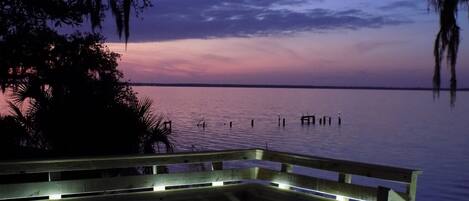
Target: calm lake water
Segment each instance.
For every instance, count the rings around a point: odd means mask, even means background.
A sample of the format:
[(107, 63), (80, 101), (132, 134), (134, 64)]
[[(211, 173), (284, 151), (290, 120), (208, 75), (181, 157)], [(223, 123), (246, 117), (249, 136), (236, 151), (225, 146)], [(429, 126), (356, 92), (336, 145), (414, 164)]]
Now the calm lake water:
[[(173, 121), (174, 137), (178, 150), (190, 150), (192, 145), (199, 149), (210, 150), (260, 147), (283, 151), (367, 162), (421, 169), (425, 172), (419, 177), (417, 200), (468, 200), (469, 193), (469, 92), (458, 92), (456, 107), (451, 108), (448, 94), (444, 91), (438, 99), (433, 99), (432, 91), (340, 90), (302, 89), (211, 88), (145, 87), (134, 87), (141, 97), (149, 97), (155, 101), (157, 110)], [(341, 111), (342, 125), (338, 126), (335, 117), (331, 126), (301, 126), (300, 117), (303, 113), (335, 116)], [(286, 128), (278, 127), (278, 114), (286, 119)], [(195, 125), (202, 119), (208, 124), (205, 130)], [(255, 126), (251, 128), (251, 119), (255, 119)], [(233, 128), (229, 128), (229, 121), (233, 121)]]
[[(418, 181), (417, 200), (432, 200), (436, 201), (447, 200), (469, 200), (469, 92), (458, 92), (456, 106), (451, 109), (448, 92), (442, 92), (439, 99), (434, 99), (431, 91), (348, 90), (298, 89), (215, 88), (153, 87), (134, 87), (141, 97), (149, 97), (155, 101), (155, 109), (173, 121), (174, 140), (178, 151), (186, 151), (195, 148), (201, 150), (211, 150), (265, 147), (275, 150), (373, 163), (414, 168), (424, 170)], [(334, 117), (331, 126), (302, 126), (299, 117), (305, 113), (320, 115), (329, 115)], [(278, 115), (286, 119), (286, 127), (278, 127)], [(337, 112), (341, 112), (342, 126), (337, 126)], [(205, 129), (195, 126), (200, 121), (204, 121), (208, 124)], [(255, 119), (255, 126), (251, 128), (251, 119)], [(0, 99), (0, 108), (5, 107), (4, 102)], [(233, 128), (229, 128), (229, 121), (233, 121)]]

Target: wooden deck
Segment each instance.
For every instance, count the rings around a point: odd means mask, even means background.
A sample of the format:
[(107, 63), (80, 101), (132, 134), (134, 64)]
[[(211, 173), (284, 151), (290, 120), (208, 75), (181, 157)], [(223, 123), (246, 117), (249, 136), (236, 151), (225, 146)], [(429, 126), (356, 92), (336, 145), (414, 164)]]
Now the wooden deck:
[[(150, 155), (136, 155), (105, 157), (90, 157), (78, 158), (33, 160), (29, 161), (8, 161), (0, 162), (0, 177), (8, 175), (21, 175), (48, 174), (49, 178), (44, 181), (18, 182), (0, 184), (0, 200), (29, 198), (40, 199), (49, 198), (53, 199), (57, 198), (79, 200), (87, 199), (150, 200), (183, 200), (188, 198), (197, 200), (193, 193), (211, 197), (217, 200), (276, 200), (283, 197), (277, 194), (286, 196), (284, 200), (330, 200), (330, 199), (297, 192), (293, 189), (304, 189), (326, 195), (330, 195), (340, 200), (355, 199), (385, 201), (391, 200), (402, 201), (415, 201), (417, 178), (421, 171), (411, 169), (355, 162), (349, 161), (256, 149), (247, 150), (237, 150)], [(61, 178), (61, 174), (65, 172), (122, 168), (136, 168), (149, 167), (153, 169), (152, 173), (126, 176), (100, 178), (67, 179)], [(210, 171), (192, 171), (160, 174), (161, 167), (173, 164), (195, 164), (207, 162), (212, 164)], [(223, 169), (223, 163), (229, 161), (247, 161), (245, 160), (275, 162), (279, 164), (280, 171), (253, 166), (245, 168)], [(403, 185), (406, 190), (402, 192), (390, 188), (379, 186), (366, 186), (352, 182), (352, 175), (359, 175), (374, 179), (384, 180)], [(337, 173), (337, 180), (329, 180), (311, 176), (298, 174), (293, 171), (293, 166), (298, 166), (329, 171)], [(218, 186), (228, 182), (240, 182), (242, 184)], [(193, 187), (198, 184), (212, 184), (212, 187)], [(267, 195), (264, 197), (253, 197), (252, 194)], [(271, 187), (269, 183), (275, 183), (280, 187)], [(175, 190), (165, 190), (176, 187), (181, 189)], [(159, 193), (151, 190), (164, 190)]]
[(65, 198), (62, 200), (73, 201), (291, 201), (334, 201), (334, 199), (329, 199), (304, 193), (286, 190), (282, 190), (275, 187), (256, 184), (236, 184), (220, 187), (204, 187), (188, 189), (178, 189), (156, 192), (142, 192), (134, 193), (112, 194), (86, 197), (70, 198)]

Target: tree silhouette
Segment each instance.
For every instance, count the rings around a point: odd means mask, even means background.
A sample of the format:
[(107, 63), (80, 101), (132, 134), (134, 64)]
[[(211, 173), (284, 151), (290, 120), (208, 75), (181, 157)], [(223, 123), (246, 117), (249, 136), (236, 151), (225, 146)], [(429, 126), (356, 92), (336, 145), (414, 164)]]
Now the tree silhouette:
[(457, 23), (456, 16), (457, 18), (458, 7), (465, 5), (465, 6), (469, 6), (469, 0), (429, 0), (430, 4), (440, 16), (440, 28), (437, 35), (435, 40), (434, 51), (435, 65), (434, 69), (433, 82), (435, 91), (438, 93), (441, 85), (441, 63), (445, 55), (451, 73), (450, 84), (451, 100), (451, 104), (454, 105), (455, 97), (455, 92), (457, 87), (456, 68), (457, 57), (460, 39), (460, 29)]
[[(103, 37), (97, 33), (76, 33), (69, 35), (60, 34), (54, 29), (59, 26), (75, 26), (81, 24), (86, 16), (90, 17), (93, 28), (98, 27), (108, 7), (99, 0), (75, 1), (56, 0), (40, 1), (24, 1), (6, 0), (0, 2), (0, 83), (3, 90), (10, 89), (12, 93), (9, 104), (13, 115), (0, 117), (0, 149), (1, 155), (13, 150), (12, 146), (29, 147), (43, 152), (49, 155), (78, 155), (147, 153), (156, 151), (153, 145), (164, 144), (167, 151), (173, 151), (169, 136), (170, 132), (162, 127), (163, 119), (152, 114), (152, 102), (147, 99), (139, 101), (127, 82), (122, 82), (123, 74), (117, 70), (117, 62), (119, 55), (110, 51), (104, 44)], [(126, 0), (120, 1), (110, 0), (108, 4), (117, 19), (121, 17), (122, 23), (117, 24), (118, 30), (123, 30), (127, 42), (128, 36), (128, 21), (131, 3), (136, 8), (139, 4)]]

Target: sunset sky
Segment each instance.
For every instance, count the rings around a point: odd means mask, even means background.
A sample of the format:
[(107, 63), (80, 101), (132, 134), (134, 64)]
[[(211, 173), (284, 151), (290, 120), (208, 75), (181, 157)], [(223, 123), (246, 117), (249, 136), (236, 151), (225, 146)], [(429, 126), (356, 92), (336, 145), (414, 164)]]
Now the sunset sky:
[[(103, 32), (108, 39), (110, 48), (122, 54), (119, 68), (125, 73), (126, 78), (134, 82), (188, 83), (243, 84), (266, 84), (372, 86), (430, 87), (433, 70), (433, 42), (438, 29), (438, 17), (433, 10), (428, 9), (427, 0), (235, 0), (153, 0), (153, 7), (146, 9), (140, 17), (132, 19), (130, 41), (126, 50), (124, 45), (118, 38), (111, 18), (106, 19), (103, 26)], [(462, 37), (457, 68), (459, 87), (469, 87), (469, 44), (468, 33), (469, 25), (466, 9), (461, 9), (458, 17)], [(449, 76), (446, 67), (442, 74), (443, 86), (447, 87)]]

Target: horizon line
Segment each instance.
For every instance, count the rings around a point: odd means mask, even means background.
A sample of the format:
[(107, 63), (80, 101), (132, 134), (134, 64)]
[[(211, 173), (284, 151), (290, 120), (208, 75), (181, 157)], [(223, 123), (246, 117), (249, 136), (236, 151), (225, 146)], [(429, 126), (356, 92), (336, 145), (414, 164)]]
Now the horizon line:
[[(164, 83), (142, 82), (128, 82), (132, 86), (149, 86), (172, 87), (209, 87), (232, 88), (280, 88), (303, 89), (341, 89), (364, 90), (403, 90), (426, 91), (432, 91), (435, 89), (431, 87), (397, 87), (375, 86), (342, 86), (320, 85), (294, 85), (278, 84), (280, 85), (272, 84), (220, 84), (198, 83)], [(459, 88), (455, 91), (469, 91), (469, 88)], [(440, 88), (439, 91), (450, 91), (450, 88)]]

